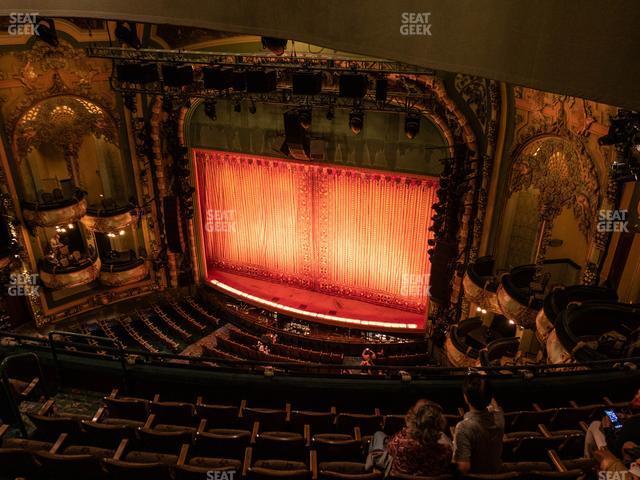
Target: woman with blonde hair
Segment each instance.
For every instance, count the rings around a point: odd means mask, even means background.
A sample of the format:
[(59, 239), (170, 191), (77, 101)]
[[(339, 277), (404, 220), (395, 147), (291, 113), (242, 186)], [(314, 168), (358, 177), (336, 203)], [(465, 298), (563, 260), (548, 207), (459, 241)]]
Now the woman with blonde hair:
[(387, 450), (393, 458), (391, 468), (391, 472), (413, 475), (432, 476), (443, 474), (449, 472), (451, 468), (452, 449), (450, 440), (444, 434), (447, 424), (441, 405), (422, 398), (408, 412), (405, 418), (405, 427), (388, 441)]

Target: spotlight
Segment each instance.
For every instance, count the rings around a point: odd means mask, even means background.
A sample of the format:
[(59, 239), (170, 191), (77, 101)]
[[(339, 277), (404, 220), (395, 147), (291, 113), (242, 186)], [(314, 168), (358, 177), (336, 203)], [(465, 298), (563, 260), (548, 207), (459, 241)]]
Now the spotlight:
[(362, 130), (364, 122), (364, 115), (362, 111), (356, 110), (355, 109), (350, 112), (349, 117), (349, 126), (352, 132), (357, 136)]
[(119, 233), (120, 237), (121, 236), (125, 235), (125, 230), (120, 230)]
[(251, 101), (251, 104), (249, 108), (249, 111), (251, 114), (255, 114), (257, 110), (256, 107), (255, 103), (252, 99)]
[(206, 100), (204, 104), (204, 109), (205, 115), (213, 121), (217, 120), (216, 103), (215, 101), (211, 100)]
[(36, 21), (35, 32), (36, 36), (51, 46), (56, 47), (59, 45), (59, 42), (53, 18), (47, 17), (36, 17)]
[(117, 39), (133, 48), (137, 49), (141, 48), (141, 43), (138, 37), (137, 32), (136, 23), (127, 21), (118, 21), (116, 25), (115, 34)]
[(405, 120), (405, 134), (407, 138), (412, 140), (416, 137), (419, 132), (420, 128), (420, 118), (419, 114), (413, 113), (407, 113)]
[(330, 121), (332, 121), (335, 117), (334, 111), (333, 107), (329, 107), (326, 114), (326, 119)]
[(71, 223), (70, 223), (67, 225), (69, 229), (74, 229), (74, 225)]
[(138, 37), (138, 32), (136, 26), (136, 22), (116, 22), (116, 38), (122, 42), (137, 50), (142, 46)]
[(300, 124), (300, 126), (306, 130), (308, 130), (311, 126), (312, 116), (312, 112), (310, 108), (303, 108), (298, 110), (298, 116)]
[(241, 101), (239, 100), (237, 100), (234, 104), (234, 110), (236, 113), (240, 113), (242, 109)]
[(288, 40), (272, 37), (262, 37), (262, 45), (263, 49), (268, 49), (273, 53), (279, 56), (283, 55), (285, 51), (287, 46)]

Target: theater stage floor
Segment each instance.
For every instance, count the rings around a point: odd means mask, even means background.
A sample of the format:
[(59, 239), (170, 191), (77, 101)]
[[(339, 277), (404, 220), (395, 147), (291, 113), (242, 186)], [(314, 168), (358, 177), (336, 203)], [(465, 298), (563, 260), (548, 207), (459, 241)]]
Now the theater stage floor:
[(405, 311), (345, 298), (340, 298), (320, 293), (221, 271), (208, 271), (209, 282), (211, 286), (229, 295), (247, 302), (290, 315), (321, 323), (337, 325), (344, 327), (357, 327), (368, 330), (391, 331), (409, 331), (418, 332), (425, 328), (425, 315)]

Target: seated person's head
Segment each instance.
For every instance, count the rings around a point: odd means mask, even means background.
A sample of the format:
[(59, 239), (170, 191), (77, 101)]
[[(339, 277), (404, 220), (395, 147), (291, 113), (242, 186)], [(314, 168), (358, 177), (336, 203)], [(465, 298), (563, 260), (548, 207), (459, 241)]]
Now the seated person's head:
[(463, 393), (466, 403), (471, 407), (477, 410), (483, 410), (487, 408), (493, 399), (493, 392), (488, 378), (478, 373), (470, 373), (465, 378), (463, 385)]
[(443, 414), (442, 406), (428, 400), (420, 400), (410, 409), (405, 417), (405, 422), (409, 435), (424, 444), (432, 444), (437, 442), (441, 433), (447, 428), (447, 422)]

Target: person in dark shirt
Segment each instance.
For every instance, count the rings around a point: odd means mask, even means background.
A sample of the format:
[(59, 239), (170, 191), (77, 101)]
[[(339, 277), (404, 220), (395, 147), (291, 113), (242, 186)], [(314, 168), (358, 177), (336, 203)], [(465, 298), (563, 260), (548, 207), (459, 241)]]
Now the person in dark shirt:
[(391, 472), (410, 475), (431, 476), (447, 473), (450, 469), (452, 450), (450, 441), (443, 432), (447, 425), (442, 409), (438, 404), (425, 400), (420, 400), (410, 409), (405, 418), (405, 427), (388, 440), (387, 450), (393, 458)]
[(493, 398), (491, 384), (486, 377), (477, 373), (470, 373), (465, 379), (463, 386), (463, 395), (469, 410), (464, 417), (456, 426), (454, 436), (453, 460), (462, 474), (473, 473), (498, 473), (501, 468), (502, 443), (504, 434), (504, 415)]

